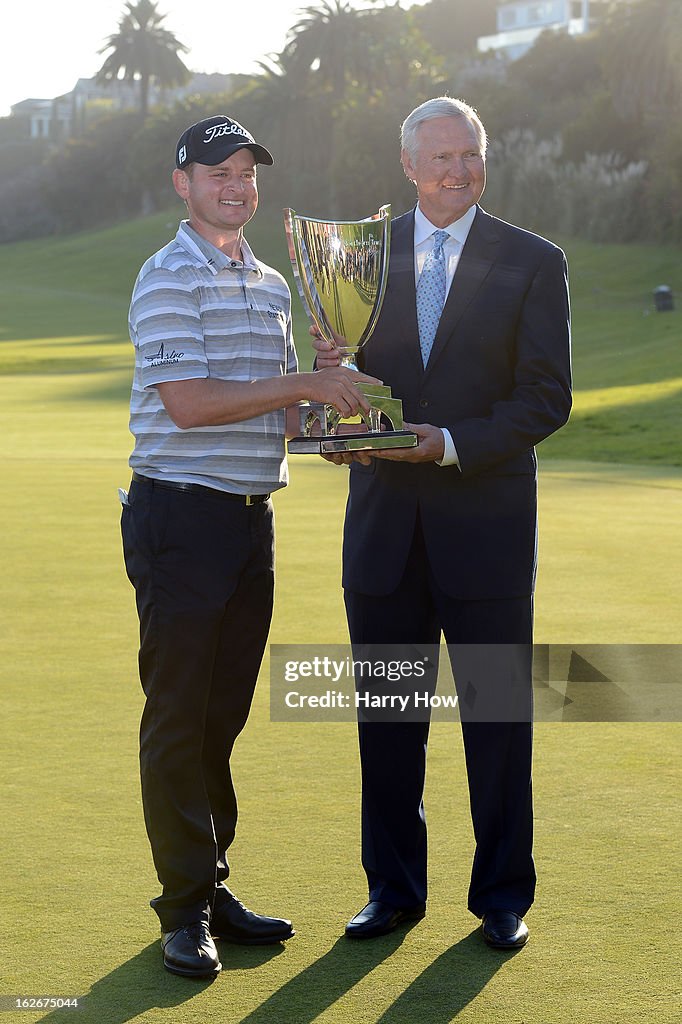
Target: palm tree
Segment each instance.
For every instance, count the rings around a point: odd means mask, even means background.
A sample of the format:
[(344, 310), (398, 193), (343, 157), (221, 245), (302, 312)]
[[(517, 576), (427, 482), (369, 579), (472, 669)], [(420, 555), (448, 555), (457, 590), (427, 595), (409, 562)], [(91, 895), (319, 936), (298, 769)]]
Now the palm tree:
[(265, 61), (259, 62), (261, 73), (254, 76), (250, 85), (235, 98), (235, 106), (239, 119), (244, 121), (259, 138), (266, 138), (268, 147), (274, 154), (278, 170), (275, 180), (268, 180), (268, 198), (281, 195), (287, 206), (306, 199), (319, 181), (325, 179), (331, 142), (332, 122), (326, 97), (312, 87), (308, 75), (301, 72), (300, 64), (292, 61), (290, 53), (286, 50), (280, 54), (269, 54)]
[(354, 9), (347, 0), (321, 0), (318, 6), (310, 6), (299, 12), (303, 16), (290, 30), (286, 52), (301, 73), (313, 72), (316, 79), (322, 86), (330, 89), (335, 96), (342, 96), (348, 78), (366, 79), (370, 70), (367, 49), (366, 19), (367, 11)]
[[(303, 204), (307, 213), (338, 218), (357, 208), (359, 215), (364, 206), (361, 196), (380, 194), (380, 202), (401, 189), (403, 178), (397, 158), (397, 127), (411, 105), (443, 90), (441, 62), (412, 23), (409, 13), (395, 3), (357, 9), (347, 0), (318, 0), (317, 6), (303, 8), (282, 52), (269, 58), (247, 92), (239, 96), (240, 104), (249, 104), (247, 124), (261, 124), (280, 168), (274, 188), (284, 191), (286, 206)], [(398, 189), (383, 186), (392, 173), (397, 179)]]
[(165, 18), (152, 0), (129, 1), (125, 6), (125, 11), (119, 23), (118, 32), (110, 36), (99, 52), (113, 51), (106, 58), (96, 77), (98, 82), (108, 82), (122, 79), (129, 82), (140, 81), (140, 109), (143, 116), (147, 115), (149, 103), (149, 87), (152, 78), (163, 86), (179, 85), (188, 80), (190, 73), (178, 54), (189, 52), (187, 47), (176, 39), (174, 35), (161, 24)]
[(373, 7), (354, 8), (349, 0), (318, 0), (317, 6), (309, 6), (299, 12), (300, 18), (289, 31), (287, 43), (282, 56), (286, 61), (289, 75), (294, 70), (300, 82), (307, 80), (307, 89), (324, 98), (331, 110), (346, 100), (349, 89), (370, 95), (385, 89), (393, 90), (409, 80), (423, 59), (432, 64), (439, 62), (435, 52), (429, 48), (411, 12), (401, 9), (397, 0), (390, 5), (387, 0)]

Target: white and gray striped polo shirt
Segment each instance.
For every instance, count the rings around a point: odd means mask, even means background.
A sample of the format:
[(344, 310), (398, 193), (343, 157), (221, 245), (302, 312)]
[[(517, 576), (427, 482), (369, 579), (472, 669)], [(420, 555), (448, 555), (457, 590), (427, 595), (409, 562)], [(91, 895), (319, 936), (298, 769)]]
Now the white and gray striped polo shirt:
[(285, 454), (285, 413), (281, 409), (232, 424), (181, 429), (170, 420), (155, 385), (167, 381), (209, 377), (237, 381), (274, 377), (298, 370), (292, 334), (290, 291), (282, 275), (257, 260), (245, 240), (241, 243), (243, 263), (227, 256), (182, 221), (175, 239), (145, 262), (135, 284), (128, 323), (136, 357), (131, 400), (130, 429), (136, 441), (129, 465), (141, 474), (154, 478), (197, 483), (238, 494), (267, 493), (285, 486), (288, 481)]

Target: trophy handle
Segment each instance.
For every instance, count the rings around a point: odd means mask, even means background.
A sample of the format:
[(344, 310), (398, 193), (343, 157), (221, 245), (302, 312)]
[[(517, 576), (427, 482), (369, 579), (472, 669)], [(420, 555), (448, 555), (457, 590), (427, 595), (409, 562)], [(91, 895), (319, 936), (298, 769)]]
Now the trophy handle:
[(284, 208), (284, 217), (286, 240), (294, 278), (305, 311), (312, 324), (323, 334), (322, 325), (319, 318), (315, 313), (312, 305), (308, 298), (307, 291), (304, 286), (299, 267), (299, 257), (302, 261), (302, 255), (298, 246), (296, 233), (293, 228), (296, 211), (290, 208)]
[(388, 280), (388, 270), (391, 236), (391, 204), (386, 204), (380, 208), (377, 214), (373, 215), (369, 220), (384, 220), (384, 227), (380, 265), (379, 289), (370, 320), (365, 329), (358, 345), (358, 351), (362, 348), (373, 332), (380, 315)]

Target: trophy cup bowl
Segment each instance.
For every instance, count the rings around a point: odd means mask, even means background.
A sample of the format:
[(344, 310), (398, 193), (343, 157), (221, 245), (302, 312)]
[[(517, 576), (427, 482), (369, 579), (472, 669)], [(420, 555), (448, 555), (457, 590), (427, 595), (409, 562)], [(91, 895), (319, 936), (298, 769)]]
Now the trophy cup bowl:
[[(370, 338), (379, 317), (387, 283), (390, 240), (390, 205), (385, 205), (374, 215), (362, 221), (325, 221), (301, 216), (288, 207), (284, 212), (285, 228), (289, 253), (296, 282), (307, 315), (322, 337), (340, 351), (341, 365), (357, 370), (356, 355)], [(416, 446), (417, 438), (413, 432), (404, 430), (401, 401), (392, 396), (390, 386), (357, 384), (370, 406), (369, 413), (359, 412), (366, 431), (338, 433), (342, 418), (333, 406), (316, 403), (301, 403), (301, 435), (288, 441), (288, 450), (292, 453), (329, 453)], [(382, 429), (382, 416), (388, 421), (392, 429)]]

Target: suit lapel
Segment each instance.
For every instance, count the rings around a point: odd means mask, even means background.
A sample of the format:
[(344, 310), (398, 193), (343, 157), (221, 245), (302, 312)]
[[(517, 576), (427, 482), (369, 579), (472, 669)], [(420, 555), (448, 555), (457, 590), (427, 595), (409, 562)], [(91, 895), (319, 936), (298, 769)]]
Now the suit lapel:
[(479, 208), (462, 251), (457, 269), (442, 313), (427, 366), (424, 372), (426, 377), (431, 373), (441, 353), (451, 337), (460, 318), (487, 276), (495, 260), (499, 237), (491, 217)]
[(391, 327), (400, 341), (401, 358), (407, 355), (412, 371), (421, 374), (423, 370), (419, 342), (416, 309), (416, 292), (414, 262), (414, 210), (395, 220), (392, 226), (391, 251), (388, 286)]

